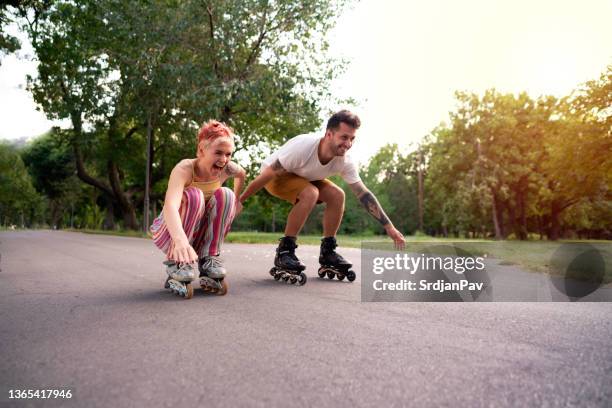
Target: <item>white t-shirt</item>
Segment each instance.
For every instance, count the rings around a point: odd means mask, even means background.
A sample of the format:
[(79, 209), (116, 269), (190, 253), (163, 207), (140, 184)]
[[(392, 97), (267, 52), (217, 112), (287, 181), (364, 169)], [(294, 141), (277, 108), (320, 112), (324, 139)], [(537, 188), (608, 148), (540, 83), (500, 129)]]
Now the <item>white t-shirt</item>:
[(321, 164), (318, 155), (318, 147), (322, 137), (316, 134), (303, 134), (295, 137), (289, 140), (262, 163), (262, 169), (272, 164), (278, 159), (285, 170), (302, 177), (310, 181), (322, 180), (333, 175), (339, 174), (349, 185), (361, 181), (355, 164), (348, 155), (340, 156), (336, 156), (329, 162), (325, 165)]

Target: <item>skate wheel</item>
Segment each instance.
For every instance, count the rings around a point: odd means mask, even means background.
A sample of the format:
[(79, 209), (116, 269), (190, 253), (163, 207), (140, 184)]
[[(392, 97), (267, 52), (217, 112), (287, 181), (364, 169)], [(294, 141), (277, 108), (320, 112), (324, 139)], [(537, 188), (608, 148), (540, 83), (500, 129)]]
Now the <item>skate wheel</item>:
[(272, 267), (274, 268), (271, 268), (269, 272), (271, 276), (275, 277), (276, 275), (276, 270), (277, 272), (276, 268)]
[(305, 273), (301, 272), (297, 277), (297, 285), (299, 286), (303, 286), (307, 281), (307, 277)]
[(216, 293), (219, 296), (223, 296), (227, 294), (228, 290), (228, 284), (224, 279), (219, 282), (221, 285), (221, 289), (218, 289)]
[(186, 286), (186, 294), (184, 295), (185, 299), (191, 299), (193, 296), (194, 291), (193, 286), (191, 283), (188, 283), (184, 286)]
[(167, 277), (166, 281), (165, 282), (164, 287), (165, 289), (169, 289), (170, 288), (170, 284), (169, 283), (170, 277)]
[(342, 274), (338, 274), (337, 277), (337, 278), (339, 281), (343, 281), (345, 277), (346, 276)]
[(273, 275), (275, 280), (278, 281), (279, 281), (282, 275), (280, 274), (276, 274), (274, 275)]
[(320, 268), (318, 271), (318, 274), (319, 278), (325, 278), (326, 274), (326, 272), (324, 268)]
[(298, 278), (294, 276), (291, 276), (290, 279), (289, 278), (291, 284), (295, 284), (297, 282)]
[(333, 272), (329, 271), (327, 273), (327, 277), (330, 279), (334, 279), (335, 274)]
[(289, 281), (289, 277), (286, 273), (286, 275), (282, 276), (282, 278), (284, 282), (288, 282)]
[(346, 276), (348, 281), (352, 282), (356, 279), (356, 275), (355, 272), (349, 270)]

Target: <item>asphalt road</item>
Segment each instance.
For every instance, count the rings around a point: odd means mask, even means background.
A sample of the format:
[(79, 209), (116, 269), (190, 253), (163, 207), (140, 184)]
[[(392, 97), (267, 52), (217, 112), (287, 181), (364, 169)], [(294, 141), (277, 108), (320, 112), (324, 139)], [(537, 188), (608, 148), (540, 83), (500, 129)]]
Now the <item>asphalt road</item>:
[[(303, 288), (276, 282), (267, 274), (275, 254), (273, 245), (225, 245), (224, 250), (230, 288), (228, 296), (206, 295), (197, 290), (192, 300), (184, 300), (163, 289), (162, 255), (149, 240), (51, 231), (0, 232), (0, 406), (156, 407), (185, 406), (314, 407), (373, 406), (494, 406), (605, 407), (612, 402), (612, 303), (361, 303), (359, 278), (353, 283), (317, 279), (316, 275), (318, 247), (299, 246), (298, 254), (307, 264), (309, 281)], [(72, 400), (8, 400), (9, 389), (72, 389)], [(359, 271), (359, 249), (345, 249), (340, 252), (355, 263)]]

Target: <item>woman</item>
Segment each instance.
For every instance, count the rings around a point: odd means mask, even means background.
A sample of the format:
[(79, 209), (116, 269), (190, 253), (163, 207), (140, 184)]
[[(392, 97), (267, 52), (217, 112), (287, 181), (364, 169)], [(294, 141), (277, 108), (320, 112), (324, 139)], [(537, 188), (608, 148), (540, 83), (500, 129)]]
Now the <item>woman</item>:
[[(197, 155), (196, 159), (184, 159), (175, 166), (170, 175), (162, 213), (153, 223), (151, 230), (155, 245), (165, 253), (168, 278), (165, 286), (188, 298), (192, 297), (193, 291), (190, 282), (197, 277), (193, 264), (197, 261), (203, 289), (218, 290), (220, 294), (225, 294), (227, 286), (223, 279), (226, 272), (220, 259), (220, 248), (234, 218), (243, 208), (237, 199), (243, 187), (246, 175), (244, 169), (230, 160), (235, 148), (232, 129), (220, 122), (212, 120), (204, 124), (198, 133)], [(221, 185), (230, 177), (234, 177), (234, 191)]]

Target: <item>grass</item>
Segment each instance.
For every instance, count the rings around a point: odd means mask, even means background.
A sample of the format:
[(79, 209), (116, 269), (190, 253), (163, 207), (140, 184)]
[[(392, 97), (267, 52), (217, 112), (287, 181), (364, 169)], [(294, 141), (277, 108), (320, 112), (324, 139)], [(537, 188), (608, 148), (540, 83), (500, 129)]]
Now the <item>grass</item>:
[[(405, 249), (409, 252), (418, 252), (431, 244), (458, 243), (460, 247), (477, 256), (486, 254), (491, 257), (501, 260), (501, 265), (516, 266), (528, 271), (543, 273), (561, 274), (565, 271), (558, 271), (551, 267), (551, 260), (558, 249), (565, 243), (571, 242), (589, 244), (603, 255), (605, 270), (603, 279), (604, 283), (612, 282), (612, 241), (585, 240), (579, 241), (573, 240), (552, 242), (548, 241), (507, 241), (479, 240), (448, 238), (435, 238), (422, 235), (406, 237), (407, 244)], [(230, 233), (225, 241), (231, 243), (266, 244), (277, 244), (282, 232), (275, 233), (235, 231)], [(392, 249), (391, 241), (387, 236), (373, 235), (340, 235), (337, 237), (339, 246), (344, 247), (361, 248), (363, 242), (376, 243), (376, 247), (383, 244), (385, 249)], [(110, 231), (86, 229), (65, 229), (69, 231), (94, 234), (113, 235), (143, 238), (148, 238), (148, 234), (138, 231)], [(320, 245), (321, 235), (299, 235), (299, 245)], [(591, 276), (583, 276), (579, 272), (571, 277), (583, 280), (591, 280)]]

